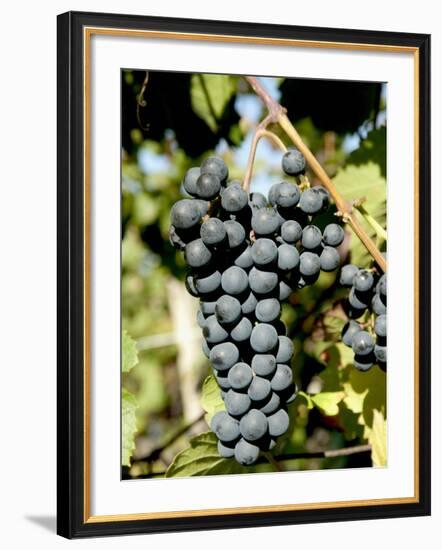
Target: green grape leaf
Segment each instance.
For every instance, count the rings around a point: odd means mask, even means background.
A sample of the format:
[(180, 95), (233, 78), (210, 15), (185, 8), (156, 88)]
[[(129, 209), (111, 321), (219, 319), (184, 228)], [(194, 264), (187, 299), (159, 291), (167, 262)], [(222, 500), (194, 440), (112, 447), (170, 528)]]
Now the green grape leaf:
[(206, 432), (196, 436), (190, 440), (190, 446), (176, 455), (166, 472), (165, 477), (184, 477), (210, 475), (243, 473), (248, 471), (241, 466), (233, 459), (225, 459), (220, 456), (217, 450), (217, 437), (211, 432)]
[(386, 466), (387, 462), (387, 432), (386, 421), (382, 412), (375, 409), (373, 412), (373, 424), (371, 428), (367, 427), (364, 434), (367, 436), (368, 440), (372, 447), (372, 461), (375, 466)]
[(372, 428), (375, 409), (385, 414), (386, 412), (386, 375), (379, 367), (375, 366), (366, 372), (362, 372), (352, 367), (348, 379), (344, 384), (345, 397), (344, 401), (348, 408), (356, 413), (362, 413), (361, 422)]
[(295, 403), (302, 403), (302, 401), (305, 401), (304, 405), (305, 404), (308, 410), (310, 410), (313, 408), (314, 404), (311, 397), (306, 393), (302, 391), (298, 391), (295, 399)]
[(226, 75), (204, 74), (193, 74), (191, 80), (191, 86), (190, 90), (192, 107), (195, 113), (204, 120), (213, 132), (216, 133), (224, 111), (236, 88), (236, 80)]
[(321, 410), (321, 412), (327, 416), (336, 416), (339, 412), (339, 404), (342, 400), (345, 394), (341, 391), (336, 392), (321, 392), (312, 396), (311, 395), (311, 400), (316, 407)]
[(122, 466), (130, 466), (130, 460), (135, 448), (135, 435), (137, 431), (136, 411), (138, 407), (136, 397), (124, 388), (122, 390)]
[[(358, 166), (349, 163), (345, 168), (339, 170), (337, 174), (333, 179), (335, 185), (344, 198), (349, 201), (353, 201), (365, 197), (364, 206), (368, 212), (382, 227), (386, 228), (386, 180), (382, 175), (380, 166), (372, 161), (369, 161)], [(351, 231), (350, 253), (351, 251), (351, 261), (361, 267), (369, 267), (371, 263), (372, 259), (365, 247), (354, 233)], [(375, 232), (360, 214), (356, 214), (362, 225), (371, 238), (375, 240)]]
[(221, 395), (220, 389), (213, 375), (209, 375), (204, 381), (202, 388), (201, 403), (202, 408), (206, 412), (205, 419), (207, 424), (210, 425), (211, 420), (215, 413), (226, 409), (223, 401)]
[(136, 346), (136, 342), (129, 336), (125, 330), (123, 330), (122, 335), (122, 372), (129, 372), (138, 362), (138, 355)]

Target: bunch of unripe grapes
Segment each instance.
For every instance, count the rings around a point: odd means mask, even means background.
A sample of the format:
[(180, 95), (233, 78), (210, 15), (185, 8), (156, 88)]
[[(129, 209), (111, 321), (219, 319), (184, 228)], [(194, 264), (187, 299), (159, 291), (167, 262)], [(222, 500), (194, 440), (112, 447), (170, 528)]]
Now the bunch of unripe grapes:
[[(281, 318), (281, 303), (287, 299), (294, 288), (301, 288), (316, 281), (321, 271), (333, 271), (339, 267), (340, 257), (336, 248), (344, 240), (344, 231), (338, 223), (328, 224), (322, 233), (315, 223), (315, 216), (327, 210), (330, 204), (329, 194), (325, 188), (318, 186), (300, 189), (295, 181), (277, 183), (271, 187), (267, 198), (259, 193), (248, 194), (239, 181), (228, 182), (228, 168), (218, 157), (209, 157), (198, 167), (192, 168), (186, 173), (183, 184), (185, 190), (192, 198), (180, 200), (172, 207), (170, 237), (172, 245), (183, 251), (189, 271), (186, 277), (186, 286), (190, 294), (201, 299), (197, 319), (204, 336), (203, 351), (210, 360), (226, 409), (214, 415), (210, 426), (218, 439), (218, 452), (223, 457), (236, 459), (240, 464), (249, 465), (257, 461), (261, 452), (267, 452), (275, 446), (277, 438), (285, 433), (289, 426), (288, 404), (295, 398), (296, 390), (290, 365), (294, 349)], [(282, 168), (286, 175), (298, 178), (305, 170), (305, 159), (299, 151), (291, 149), (282, 157)]]
[[(376, 269), (371, 270), (361, 269), (351, 263), (342, 268), (340, 276), (340, 284), (350, 289), (347, 305), (347, 314), (350, 319), (343, 329), (342, 334), (342, 341), (354, 351), (355, 357), (354, 366), (361, 371), (367, 371), (375, 364), (386, 371), (387, 359), (387, 278), (386, 274), (379, 275)], [(364, 318), (366, 322), (362, 323), (360, 318)]]

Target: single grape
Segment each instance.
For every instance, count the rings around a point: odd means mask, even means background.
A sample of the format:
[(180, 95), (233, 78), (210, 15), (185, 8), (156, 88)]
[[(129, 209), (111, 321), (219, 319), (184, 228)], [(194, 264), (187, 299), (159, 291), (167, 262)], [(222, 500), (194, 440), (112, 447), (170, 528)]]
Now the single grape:
[(199, 167), (191, 167), (186, 173), (183, 180), (183, 186), (186, 192), (191, 196), (196, 197), (197, 193), (196, 182), (201, 173)]
[(243, 465), (250, 465), (256, 462), (259, 456), (260, 449), (255, 445), (251, 444), (243, 439), (239, 439), (241, 440), (236, 444), (234, 454), (235, 458), (237, 462)]
[(250, 337), (253, 327), (251, 321), (247, 317), (243, 317), (233, 329), (231, 330), (230, 335), (231, 339), (236, 342), (243, 342), (247, 341)]
[(285, 182), (281, 182), (272, 186), (269, 193), (269, 199), (271, 203), (275, 206), (279, 206), (283, 208), (289, 208), (293, 207), (297, 205), (300, 199), (301, 193), (299, 189), (296, 185), (289, 183)]
[(374, 342), (372, 336), (366, 331), (360, 331), (353, 336), (352, 344), (352, 348), (355, 354), (361, 356), (370, 354), (373, 350), (374, 346)]
[(229, 371), (228, 375), (228, 379), (229, 383), (234, 390), (240, 390), (248, 388), (253, 378), (253, 372), (250, 366), (245, 363), (241, 362), (234, 365)]
[(341, 285), (346, 287), (350, 287), (353, 285), (353, 281), (356, 274), (358, 273), (359, 269), (356, 265), (350, 264), (346, 264), (348, 265), (343, 266), (341, 270), (340, 279), (340, 283)]
[(218, 320), (221, 325), (230, 325), (237, 322), (241, 315), (241, 305), (239, 301), (234, 297), (228, 295), (224, 295), (217, 299), (214, 310), (214, 312)]
[(236, 258), (233, 263), (237, 266), (247, 270), (251, 268), (253, 265), (253, 260), (251, 252), (251, 247), (247, 246)]
[(267, 238), (258, 238), (253, 244), (251, 248), (251, 253), (253, 261), (257, 266), (265, 266), (270, 264), (276, 261), (278, 254), (278, 248), (275, 243), (271, 240)]
[(215, 271), (212, 273), (204, 277), (198, 276), (194, 276), (194, 283), (198, 293), (203, 294), (209, 294), (214, 292), (220, 287), (221, 281), (221, 275), (219, 271)]
[(369, 270), (360, 269), (353, 279), (353, 285), (356, 290), (360, 292), (366, 292), (372, 288), (374, 283), (374, 279), (372, 274)]
[(284, 364), (277, 364), (276, 370), (271, 380), (271, 387), (273, 391), (280, 392), (286, 390), (293, 382), (293, 374), (291, 369), (288, 365)]
[(220, 441), (217, 442), (217, 447), (219, 455), (223, 458), (229, 459), (234, 457), (235, 451), (234, 447), (229, 447), (225, 445)]
[(208, 218), (201, 226), (200, 231), (200, 235), (203, 242), (208, 246), (214, 246), (218, 245), (223, 242), (226, 237), (226, 229), (223, 223), (220, 219), (216, 218)]
[(216, 413), (212, 419), (211, 428), (219, 440), (225, 443), (228, 442), (232, 442), (236, 440), (240, 437), (240, 427), (238, 421), (231, 417), (225, 411), (221, 411)]
[(235, 248), (241, 245), (245, 242), (246, 236), (244, 228), (241, 224), (236, 221), (232, 220), (226, 220), (224, 224), (226, 231), (229, 248)]
[(260, 439), (264, 436), (267, 431), (268, 425), (267, 418), (264, 413), (256, 409), (252, 409), (241, 418), (239, 425), (240, 432), (243, 438), (250, 442), (256, 441)]
[(270, 398), (259, 410), (262, 412), (266, 415), (270, 415), (277, 411), (279, 408), (281, 403), (281, 399), (277, 393), (273, 392), (272, 393), (270, 397)]
[(320, 230), (317, 226), (313, 225), (307, 225), (302, 232), (301, 245), (306, 249), (312, 250), (317, 248), (320, 246), (322, 239), (322, 235)]
[(322, 270), (326, 272), (330, 272), (335, 270), (339, 267), (340, 261), (340, 257), (338, 251), (333, 247), (329, 246), (325, 246), (322, 251), (320, 257), (320, 265)]
[(283, 244), (278, 247), (278, 269), (284, 272), (289, 272), (295, 269), (299, 264), (299, 253), (297, 249), (292, 245), (287, 244)]
[(228, 334), (224, 328), (220, 324), (214, 314), (206, 319), (204, 327), (202, 331), (204, 337), (209, 344), (218, 344), (227, 340)]
[(280, 303), (276, 298), (270, 298), (259, 301), (256, 307), (255, 314), (258, 320), (264, 323), (270, 323), (275, 320), (279, 318), (281, 312), (281, 308)]
[(261, 208), (253, 213), (251, 224), (253, 229), (258, 236), (268, 236), (274, 234), (279, 227), (280, 223), (277, 212), (274, 208)]
[(289, 426), (289, 417), (287, 413), (284, 409), (279, 409), (278, 411), (267, 418), (268, 424), (268, 429), (270, 436), (275, 438), (280, 436), (286, 432)]
[(294, 244), (300, 240), (302, 235), (302, 227), (300, 223), (295, 220), (287, 220), (282, 224), (281, 229), (281, 236), (283, 241), (289, 244)]
[(178, 229), (188, 229), (194, 226), (199, 222), (201, 217), (200, 212), (198, 207), (193, 200), (189, 199), (182, 199), (174, 204), (171, 210), (171, 221), (173, 226)]
[(249, 284), (252, 291), (258, 294), (268, 294), (277, 287), (278, 283), (278, 276), (276, 272), (258, 270), (257, 268), (253, 267), (249, 274)]
[(228, 176), (228, 170), (227, 166), (223, 160), (218, 157), (212, 156), (207, 158), (202, 162), (201, 167), (201, 173), (206, 173), (215, 175), (223, 182), (227, 180)]
[(246, 393), (240, 393), (230, 389), (227, 393), (224, 400), (225, 405), (228, 413), (234, 416), (241, 416), (245, 414), (249, 409), (251, 405), (251, 401)]
[(343, 327), (342, 334), (342, 340), (345, 345), (349, 347), (352, 347), (353, 339), (354, 335), (362, 330), (360, 324), (352, 320), (351, 320)]
[(274, 355), (264, 354), (256, 354), (253, 358), (251, 364), (252, 369), (255, 374), (261, 377), (268, 377), (272, 376), (276, 369), (276, 361)]
[(294, 345), (291, 339), (285, 336), (279, 336), (278, 339), (279, 340), (278, 345), (276, 356), (276, 363), (289, 364), (293, 355), (294, 351)]
[(268, 379), (262, 378), (258, 376), (254, 376), (252, 381), (247, 391), (248, 395), (253, 402), (261, 402), (266, 399), (270, 395), (271, 391), (271, 385)]
[(386, 363), (387, 361), (387, 347), (385, 346), (375, 345), (374, 349), (374, 353), (377, 360), (382, 363)]
[(372, 309), (376, 315), (383, 315), (387, 313), (387, 309), (385, 305), (379, 295), (379, 294), (376, 293), (373, 297), (372, 299), (371, 306)]
[(310, 215), (315, 214), (320, 211), (323, 207), (324, 201), (323, 195), (315, 188), (309, 188), (304, 190), (302, 194), (299, 202), (299, 206), (301, 210), (305, 213)]
[(201, 239), (197, 239), (187, 244), (185, 250), (185, 259), (188, 265), (193, 268), (200, 268), (205, 266), (209, 263), (212, 258), (212, 254)]
[(249, 284), (249, 279), (246, 271), (239, 267), (235, 266), (230, 266), (227, 270), (223, 272), (221, 279), (221, 285), (223, 289), (227, 294), (232, 295), (237, 295), (241, 294), (248, 288)]
[(215, 370), (213, 370), (213, 374), (218, 384), (218, 385), (221, 389), (222, 390), (226, 392), (230, 389), (231, 389), (231, 386), (228, 380), (228, 376), (227, 375), (229, 371), (221, 372), (219, 372)]
[(219, 193), (221, 188), (221, 184), (220, 180), (216, 175), (207, 173), (202, 173), (199, 177), (196, 182), (196, 189), (198, 197), (204, 199), (211, 200), (215, 198)]
[(250, 344), (253, 350), (258, 353), (266, 353), (272, 350), (277, 346), (278, 342), (278, 335), (276, 329), (271, 325), (262, 323), (254, 327), (250, 339)]
[(255, 312), (255, 309), (258, 303), (258, 301), (253, 292), (250, 292), (248, 296), (241, 305), (243, 315), (250, 315)]
[(250, 194), (250, 203), (253, 207), (258, 208), (262, 208), (267, 207), (267, 201), (266, 197), (262, 194), (258, 192), (254, 192)]
[(224, 342), (213, 347), (210, 352), (210, 360), (214, 368), (219, 371), (223, 371), (227, 370), (237, 363), (239, 358), (239, 352), (237, 347), (233, 343), (229, 342)]
[(333, 223), (326, 225), (323, 234), (323, 243), (328, 246), (337, 247), (343, 242), (345, 234), (343, 229), (340, 225)]
[(319, 185), (314, 187), (314, 190), (318, 193), (319, 193), (321, 197), (323, 202), (322, 206), (324, 209), (329, 205), (330, 201), (330, 195), (328, 191), (324, 186)]
[(377, 336), (383, 338), (387, 337), (387, 316), (386, 314), (382, 314), (377, 317), (375, 323), (374, 329)]
[(282, 156), (282, 168), (285, 173), (292, 176), (297, 176), (304, 173), (306, 167), (306, 163), (304, 155), (296, 149), (291, 148)]
[(243, 189), (239, 183), (235, 182), (230, 184), (221, 194), (221, 204), (223, 209), (227, 212), (232, 213), (236, 213), (240, 211), (247, 206), (248, 202), (248, 196), (247, 192)]
[(299, 269), (301, 274), (305, 277), (312, 276), (318, 274), (320, 270), (320, 259), (318, 255), (309, 251), (301, 252), (300, 259), (300, 267)]

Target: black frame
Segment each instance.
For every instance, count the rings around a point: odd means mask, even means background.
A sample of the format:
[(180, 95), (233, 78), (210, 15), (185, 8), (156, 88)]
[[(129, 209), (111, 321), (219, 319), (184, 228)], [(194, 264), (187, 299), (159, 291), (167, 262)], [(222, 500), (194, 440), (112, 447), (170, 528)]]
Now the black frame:
[[(430, 228), (430, 35), (278, 25), (93, 13), (69, 12), (58, 16), (57, 61), (58, 201), (58, 258), (57, 262), (58, 276), (57, 301), (58, 324), (57, 341), (58, 380), (57, 425), (58, 482), (57, 499), (58, 534), (67, 538), (258, 526), (430, 515)], [(420, 390), (419, 409), (419, 499), (417, 503), (332, 508), (326, 509), (222, 515), (184, 518), (84, 523), (84, 503), (83, 420), (84, 402), (83, 371), (83, 293), (84, 289), (83, 264), (84, 241), (83, 236), (84, 177), (83, 168), (84, 139), (83, 114), (83, 30), (85, 26), (242, 36), (403, 46), (417, 48), (419, 57), (419, 232), (420, 236), (419, 261), (419, 342), (419, 386)]]

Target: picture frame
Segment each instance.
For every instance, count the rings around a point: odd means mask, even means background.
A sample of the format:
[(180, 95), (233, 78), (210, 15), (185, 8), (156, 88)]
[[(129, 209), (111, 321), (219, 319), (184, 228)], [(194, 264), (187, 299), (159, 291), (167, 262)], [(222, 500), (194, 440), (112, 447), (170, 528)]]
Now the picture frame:
[[(77, 12), (69, 12), (58, 16), (57, 103), (58, 254), (57, 411), (57, 533), (69, 538), (277, 525), (430, 515), (430, 307), (430, 35), (420, 34), (276, 25)], [(95, 347), (91, 307), (92, 255), (97, 252), (91, 245), (91, 219), (97, 206), (91, 199), (91, 174), (94, 164), (91, 131), (91, 58), (91, 39), (99, 35), (123, 40), (129, 38), (215, 44), (244, 44), (266, 48), (305, 48), (354, 52), (360, 51), (411, 56), (413, 65), (414, 165), (414, 212), (415, 233), (414, 254), (414, 323), (415, 355), (413, 360), (414, 384), (412, 403), (414, 410), (414, 427), (413, 495), (398, 497), (239, 507), (233, 501), (228, 507), (178, 511), (171, 506), (169, 511), (97, 514), (93, 510), (91, 476), (91, 400), (97, 388), (91, 384), (91, 350)]]

